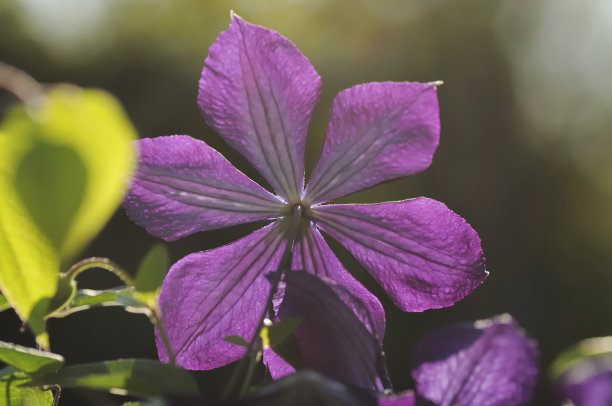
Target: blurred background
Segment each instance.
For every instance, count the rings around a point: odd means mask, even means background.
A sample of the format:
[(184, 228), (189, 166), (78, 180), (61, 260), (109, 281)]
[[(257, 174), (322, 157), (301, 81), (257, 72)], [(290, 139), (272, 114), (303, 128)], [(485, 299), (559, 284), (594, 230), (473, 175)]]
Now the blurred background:
[[(469, 221), (480, 234), (491, 275), (480, 288), (452, 308), (413, 314), (402, 313), (383, 298), (387, 316), (386, 355), (395, 390), (412, 388), (410, 373), (411, 347), (426, 331), (451, 323), (481, 319), (508, 311), (540, 346), (542, 372), (532, 405), (556, 405), (545, 371), (555, 355), (582, 338), (612, 334), (612, 39), (612, 3), (608, 0), (212, 0), (3, 0), (0, 4), (0, 61), (19, 67), (44, 83), (66, 82), (107, 89), (119, 98), (142, 138), (185, 133), (206, 141), (257, 181), (262, 179), (205, 125), (196, 104), (197, 84), (208, 48), (228, 24), (230, 8), (249, 21), (272, 28), (292, 40), (310, 60), (323, 79), (322, 95), (311, 125), (306, 161), (308, 174), (320, 151), (332, 99), (341, 90), (364, 81), (445, 81), (439, 92), (442, 129), (441, 144), (429, 170), (344, 198), (341, 202), (375, 202), (425, 196), (440, 200)], [(65, 356), (68, 364), (124, 357), (157, 357), (151, 328), (145, 317), (106, 307), (49, 321), (52, 350)], [(120, 209), (101, 233), (79, 257), (105, 256), (133, 271), (155, 239), (133, 224)], [(252, 224), (230, 229), (199, 234), (168, 244), (174, 261), (187, 254), (229, 243), (259, 226)], [(0, 340), (34, 345), (29, 333), (19, 333), (20, 322), (11, 310), (0, 314)], [(106, 394), (64, 390), (60, 404), (113, 405), (123, 400)], [(385, 295), (349, 255), (332, 242), (345, 264), (380, 298)], [(102, 272), (91, 271), (79, 277), (80, 287), (109, 288), (118, 282)], [(201, 386), (213, 396), (231, 370), (199, 373)], [(0, 117), (16, 99), (7, 93), (0, 93)]]

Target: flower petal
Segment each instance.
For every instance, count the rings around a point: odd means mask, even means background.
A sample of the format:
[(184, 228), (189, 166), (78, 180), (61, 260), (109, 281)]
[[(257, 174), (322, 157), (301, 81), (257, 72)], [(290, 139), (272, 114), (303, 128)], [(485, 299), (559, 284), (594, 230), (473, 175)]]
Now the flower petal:
[[(225, 336), (236, 335), (250, 341), (263, 313), (271, 286), (263, 274), (277, 270), (285, 243), (283, 223), (276, 222), (231, 244), (212, 250), (188, 255), (173, 265), (163, 283), (159, 298), (159, 305), (168, 339), (178, 365), (187, 369), (212, 369), (234, 361), (244, 356), (245, 351), (243, 347), (224, 341)], [(158, 333), (157, 344), (160, 360), (165, 361), (170, 360)]]
[(594, 374), (590, 371), (580, 371), (585, 375), (584, 379), (573, 382), (568, 382), (564, 383), (565, 386), (561, 389), (564, 399), (571, 401), (570, 405), (589, 406), (603, 406), (612, 404), (612, 371), (606, 371)]
[(378, 402), (378, 406), (416, 406), (416, 400), (414, 392), (410, 391), (407, 391), (402, 393), (391, 395), (383, 396), (379, 398)]
[(537, 360), (538, 352), (535, 343), (528, 338), (509, 315), (504, 315), (491, 319), (443, 328), (430, 333), (421, 339), (414, 348), (415, 367), (412, 374), (415, 381), (418, 394), (431, 401), (438, 406), (514, 406), (525, 405), (530, 399), (538, 374)]
[[(292, 264), (292, 270), (302, 270), (314, 275), (332, 280), (342, 287), (337, 293), (347, 306), (349, 306), (371, 334), (375, 335), (381, 344), (384, 338), (385, 322), (385, 314), (381, 302), (359, 282), (345, 269), (317, 229), (309, 225), (302, 228), (300, 239), (295, 242)], [(345, 291), (350, 293), (350, 296), (343, 295)]]
[(405, 311), (420, 311), (448, 306), (467, 295), (485, 279), (488, 273), (485, 269), (479, 238), (475, 231), (461, 218), (441, 203), (431, 199), (420, 198), (410, 200), (369, 205), (325, 205), (310, 209), (319, 228), (340, 242), (375, 278), (398, 307)]
[(291, 42), (277, 33), (266, 28), (247, 23), (236, 15), (232, 15), (232, 21), (227, 31), (223, 32), (209, 50), (199, 85), (198, 103), (209, 126), (213, 128), (233, 147), (246, 157), (262, 174), (281, 197), (288, 201), (298, 201), (302, 191), (304, 178), (304, 155), (306, 135), (311, 115), (320, 93), (321, 80), (309, 62)]
[(238, 224), (262, 220), (278, 216), (282, 208), (282, 202), (237, 170), (220, 154), (201, 141), (185, 136), (170, 136), (142, 139), (137, 144), (140, 154), (138, 167), (133, 179), (130, 190), (124, 201), (123, 205), (129, 216), (137, 223), (147, 229), (149, 233), (167, 240), (173, 240), (195, 232), (216, 229)]
[[(300, 353), (303, 367), (315, 370), (333, 379), (368, 390), (382, 391), (390, 386), (380, 343), (378, 339), (364, 327), (361, 320), (355, 315), (351, 307), (344, 304), (350, 294), (346, 289), (332, 281), (322, 279), (303, 271), (293, 271), (286, 274), (284, 279), (285, 287), (284, 297), (277, 315), (280, 320), (296, 317), (301, 318), (301, 323), (294, 332)], [(343, 300), (335, 293), (342, 290)], [(358, 298), (352, 297), (353, 302), (359, 302)]]
[(355, 86), (339, 93), (333, 104), (325, 142), (321, 155), (306, 188), (305, 202), (311, 204), (322, 203), (363, 189), (391, 179), (420, 172), (429, 166), (439, 141), (439, 113), (436, 89), (436, 83), (383, 82), (385, 83), (369, 83)]

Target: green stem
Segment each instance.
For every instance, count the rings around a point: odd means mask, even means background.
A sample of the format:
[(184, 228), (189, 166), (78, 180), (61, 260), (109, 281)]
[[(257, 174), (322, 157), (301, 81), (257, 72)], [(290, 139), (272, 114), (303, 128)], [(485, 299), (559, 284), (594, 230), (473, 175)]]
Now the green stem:
[(158, 314), (157, 308), (151, 308), (151, 313), (150, 318), (156, 329), (158, 330), (162, 343), (167, 354), (168, 355), (170, 364), (176, 366), (176, 359), (171, 347), (169, 339), (166, 331), (162, 321)]
[(44, 90), (43, 86), (27, 73), (15, 67), (2, 62), (0, 62), (0, 87), (12, 93), (23, 102), (26, 103), (31, 101), (37, 97), (43, 94)]
[(247, 363), (249, 367), (247, 371), (239, 394), (243, 395), (248, 388), (252, 379), (260, 348), (255, 351), (256, 345), (260, 340), (260, 333), (263, 327), (268, 314), (272, 313), (273, 309), (273, 300), (276, 293), (283, 274), (291, 268), (291, 264), (293, 249), (298, 233), (303, 211), (302, 205), (297, 204), (292, 207), (292, 216), (291, 223), (286, 235), (287, 240), (278, 268), (274, 273), (271, 282), (271, 289), (266, 302), (266, 305), (253, 335), (245, 352), (248, 360), (242, 359), (235, 368), (231, 377), (222, 395), (224, 398), (229, 396), (244, 368)]
[(71, 266), (70, 268), (63, 276), (71, 280), (73, 280), (81, 273), (86, 270), (94, 268), (99, 268), (107, 270), (113, 273), (127, 285), (129, 286), (133, 286), (133, 282), (131, 278), (125, 270), (107, 258), (99, 257), (91, 257), (80, 261)]

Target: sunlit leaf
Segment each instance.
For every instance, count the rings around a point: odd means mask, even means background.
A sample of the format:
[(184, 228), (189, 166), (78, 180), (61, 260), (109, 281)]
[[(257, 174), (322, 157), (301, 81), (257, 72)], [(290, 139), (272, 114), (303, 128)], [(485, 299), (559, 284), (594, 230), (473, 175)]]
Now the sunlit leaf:
[(18, 107), (8, 114), (1, 128), (11, 137), (10, 142), (18, 145), (12, 150), (18, 154), (11, 159), (15, 185), (25, 206), (42, 231), (59, 250), (63, 259), (72, 256), (100, 230), (120, 203), (131, 170), (133, 154), (129, 141), (136, 138), (135, 132), (118, 102), (107, 93), (100, 90), (85, 90), (71, 86), (59, 86), (50, 92), (37, 108)]
[(61, 263), (67, 261), (97, 233), (120, 203), (131, 169), (134, 154), (128, 142), (136, 138), (133, 129), (116, 100), (105, 92), (98, 90), (85, 90), (70, 86), (58, 86), (35, 104), (15, 108), (6, 114), (5, 119), (0, 125), (0, 287), (9, 303), (37, 337), (37, 343), (48, 349), (48, 340), (44, 326), (45, 315), (66, 303), (72, 295), (70, 288), (56, 294)]
[(55, 384), (65, 388), (81, 387), (102, 390), (117, 394), (149, 397), (173, 394), (194, 395), (198, 393), (197, 384), (190, 374), (186, 371), (171, 365), (148, 359), (125, 359), (70, 366), (60, 369), (57, 373), (46, 375), (33, 381), (34, 385), (46, 385)]
[(22, 204), (13, 186), (9, 170), (17, 148), (7, 133), (0, 132), (0, 287), (5, 297), (23, 321), (26, 322), (37, 338), (38, 343), (48, 349), (48, 338), (45, 332), (44, 319), (50, 301), (56, 291), (60, 262), (59, 256), (48, 240), (42, 235)]
[(22, 372), (18, 371), (12, 367), (7, 367), (0, 370), (0, 406), (49, 406), (53, 404), (53, 396), (49, 390), (41, 390), (40, 388), (23, 386), (22, 385), (29, 382), (29, 378)]
[(12, 366), (21, 371), (31, 374), (43, 374), (57, 371), (63, 365), (64, 361), (62, 356), (49, 352), (43, 351), (14, 344), (0, 341), (0, 361)]

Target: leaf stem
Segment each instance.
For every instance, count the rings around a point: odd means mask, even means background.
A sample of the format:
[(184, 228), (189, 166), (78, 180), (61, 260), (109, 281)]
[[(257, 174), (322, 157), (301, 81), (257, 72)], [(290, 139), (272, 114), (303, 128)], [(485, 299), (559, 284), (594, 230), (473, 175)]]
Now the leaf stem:
[(245, 375), (243, 383), (240, 390), (239, 395), (243, 395), (248, 388), (252, 379), (256, 363), (259, 359), (260, 348), (254, 351), (260, 340), (260, 333), (265, 324), (266, 317), (273, 311), (273, 299), (276, 294), (284, 273), (291, 268), (292, 255), (295, 242), (297, 238), (304, 207), (300, 204), (295, 204), (292, 209), (291, 223), (286, 235), (286, 244), (278, 267), (272, 276), (271, 283), (271, 289), (266, 302), (266, 305), (253, 335), (245, 352), (248, 360), (242, 359), (235, 368), (222, 395), (225, 398), (229, 396), (244, 368), (248, 363), (248, 369)]
[(10, 92), (23, 102), (26, 103), (43, 94), (44, 90), (43, 86), (27, 73), (15, 67), (0, 61), (0, 87)]
[(169, 361), (171, 365), (176, 366), (176, 359), (171, 347), (169, 339), (166, 331), (162, 321), (159, 315), (157, 308), (150, 308), (151, 312), (149, 317), (154, 326), (157, 330), (167, 355), (168, 355)]
[(90, 257), (82, 260), (72, 265), (69, 269), (63, 276), (72, 280), (78, 276), (81, 273), (86, 270), (94, 268), (99, 268), (107, 270), (113, 273), (128, 286), (133, 286), (133, 281), (126, 271), (118, 265), (107, 258), (99, 257)]

